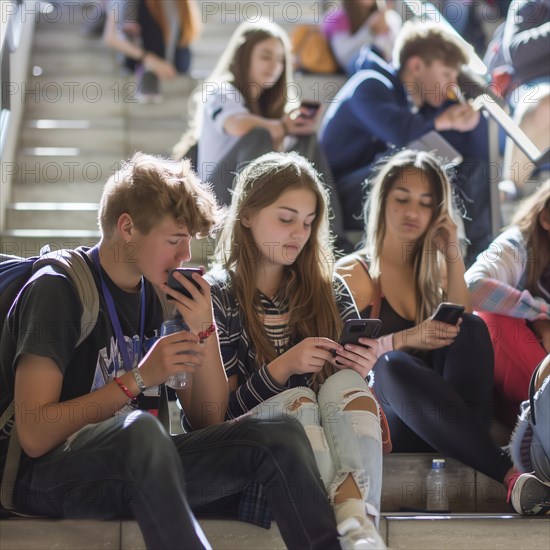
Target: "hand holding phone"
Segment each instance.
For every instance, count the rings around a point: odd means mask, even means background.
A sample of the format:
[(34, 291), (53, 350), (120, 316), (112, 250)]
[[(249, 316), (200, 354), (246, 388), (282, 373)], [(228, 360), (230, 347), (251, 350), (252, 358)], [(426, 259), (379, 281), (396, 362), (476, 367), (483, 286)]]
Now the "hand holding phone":
[(300, 111), (300, 117), (302, 118), (311, 119), (315, 118), (321, 106), (321, 103), (314, 101), (305, 101), (305, 100), (301, 102)]
[(373, 339), (377, 337), (382, 324), (380, 319), (348, 319), (345, 323), (338, 343), (343, 346), (347, 344), (354, 344), (361, 345), (358, 340), (361, 338), (369, 338)]
[(342, 333), (338, 342), (341, 346), (345, 346), (347, 344), (356, 344), (360, 346), (364, 344), (359, 344), (359, 338), (376, 338), (382, 326), (382, 321), (379, 319), (348, 319), (344, 324), (344, 328), (342, 329)]
[(335, 365), (339, 368), (351, 368), (357, 371), (363, 378), (367, 376), (373, 365), (373, 361), (372, 356), (369, 360), (369, 353), (365, 350), (370, 350), (370, 346), (363, 344), (358, 340), (365, 338), (373, 339), (377, 337), (381, 327), (381, 323), (380, 319), (349, 319), (345, 323), (340, 337), (338, 343), (343, 346), (347, 344), (353, 344), (360, 347), (354, 351), (345, 349), (344, 354), (345, 359), (339, 354), (333, 353), (336, 358)]
[[(201, 269), (195, 268), (177, 268), (171, 270), (168, 277), (167, 286), (176, 291), (179, 292), (185, 296), (192, 299), (190, 292), (185, 288), (183, 286), (179, 281), (174, 278), (174, 273), (177, 272), (183, 275), (185, 278), (193, 283), (197, 289), (201, 289), (200, 285), (192, 278), (193, 273), (197, 273), (202, 276), (203, 273)], [(170, 299), (174, 299), (168, 295), (167, 298)]]
[(461, 317), (465, 309), (465, 307), (461, 305), (448, 302), (443, 302), (438, 305), (431, 319), (446, 323), (455, 325)]

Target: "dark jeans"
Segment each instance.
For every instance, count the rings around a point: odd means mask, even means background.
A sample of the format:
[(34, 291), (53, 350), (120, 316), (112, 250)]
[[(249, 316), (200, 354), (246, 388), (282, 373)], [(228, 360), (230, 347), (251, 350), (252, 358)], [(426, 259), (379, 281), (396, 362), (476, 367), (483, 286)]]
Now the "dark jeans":
[(450, 346), (428, 353), (423, 359), (401, 351), (392, 351), (380, 357), (374, 367), (375, 378), (374, 389), (388, 419), (394, 452), (438, 452), (454, 458), (502, 483), (511, 463), (508, 455), (492, 441), (489, 431), (491, 423), (491, 397), (493, 378), (493, 353), (489, 333), (485, 324), (479, 317), (465, 313), (459, 335)]
[(104, 519), (134, 517), (138, 521), (148, 549), (197, 549), (210, 547), (190, 509), (244, 489), (251, 480), (258, 480), (264, 487), (274, 516), (286, 545), (290, 548), (339, 548), (334, 516), (323, 487), (310, 445), (299, 422), (293, 420), (272, 422), (249, 419), (231, 423), (226, 423), (183, 435), (169, 436), (156, 418), (145, 412), (139, 411), (85, 427), (72, 439), (38, 459), (27, 459), (22, 462), (14, 497), (15, 505), (23, 512), (51, 517)]

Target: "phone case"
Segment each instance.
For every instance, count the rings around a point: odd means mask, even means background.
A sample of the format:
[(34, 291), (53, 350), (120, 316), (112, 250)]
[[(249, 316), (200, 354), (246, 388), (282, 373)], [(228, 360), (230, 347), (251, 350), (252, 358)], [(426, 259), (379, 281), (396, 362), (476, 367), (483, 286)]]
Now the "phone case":
[[(168, 279), (167, 284), (170, 288), (179, 292), (189, 298), (193, 298), (192, 297), (188, 290), (183, 287), (174, 277), (174, 272), (178, 272), (182, 274), (190, 281), (195, 285), (197, 289), (200, 289), (200, 285), (192, 279), (192, 273), (197, 273), (202, 274), (202, 270), (195, 268), (177, 268), (170, 271)], [(173, 299), (170, 295), (167, 299)]]
[(445, 302), (440, 304), (439, 304), (433, 316), (433, 320), (441, 321), (450, 324), (456, 324), (463, 313), (465, 309), (465, 307), (459, 304)]
[(357, 344), (359, 339), (363, 337), (368, 338), (376, 338), (381, 328), (381, 321), (378, 319), (354, 319), (346, 321), (339, 340), (340, 345), (344, 345), (349, 343), (353, 344)]

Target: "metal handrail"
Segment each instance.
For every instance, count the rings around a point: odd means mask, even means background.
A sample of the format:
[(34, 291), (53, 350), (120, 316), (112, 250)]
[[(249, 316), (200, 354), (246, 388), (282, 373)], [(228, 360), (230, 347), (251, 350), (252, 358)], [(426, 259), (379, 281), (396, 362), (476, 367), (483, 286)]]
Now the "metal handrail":
[(5, 84), (10, 82), (10, 56), (17, 51), (21, 39), (26, 18), (32, 15), (37, 11), (48, 13), (54, 8), (50, 3), (39, 0), (30, 2), (25, 0), (3, 0), (0, 4), (0, 81), (1, 93), (0, 116), (0, 158), (2, 160), (10, 125), (11, 106), (8, 88)]

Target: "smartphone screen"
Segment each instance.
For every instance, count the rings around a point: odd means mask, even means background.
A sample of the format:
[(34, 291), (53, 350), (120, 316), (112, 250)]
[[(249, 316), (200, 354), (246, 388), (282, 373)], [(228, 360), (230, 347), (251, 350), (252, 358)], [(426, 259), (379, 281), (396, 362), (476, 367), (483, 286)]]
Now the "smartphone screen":
[[(170, 271), (168, 279), (167, 284), (170, 288), (179, 292), (189, 298), (193, 298), (192, 297), (188, 290), (184, 288), (182, 284), (174, 278), (174, 274), (176, 271), (180, 273), (195, 285), (200, 290), (200, 285), (192, 279), (192, 274), (195, 273), (202, 275), (202, 270), (197, 268), (177, 268)], [(173, 299), (170, 295), (167, 299)]]

